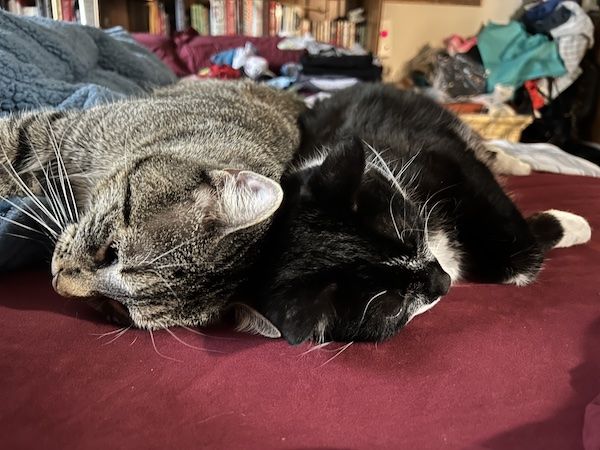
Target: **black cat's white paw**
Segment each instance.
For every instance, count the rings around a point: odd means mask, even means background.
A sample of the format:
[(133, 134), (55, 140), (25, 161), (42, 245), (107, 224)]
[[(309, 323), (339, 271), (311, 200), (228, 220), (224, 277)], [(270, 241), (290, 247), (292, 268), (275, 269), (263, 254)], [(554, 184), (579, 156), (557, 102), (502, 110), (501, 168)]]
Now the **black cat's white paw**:
[(587, 243), (591, 238), (591, 228), (586, 219), (578, 215), (569, 212), (552, 209), (545, 212), (556, 218), (561, 225), (563, 230), (563, 234), (560, 240), (554, 247), (557, 248), (562, 248)]

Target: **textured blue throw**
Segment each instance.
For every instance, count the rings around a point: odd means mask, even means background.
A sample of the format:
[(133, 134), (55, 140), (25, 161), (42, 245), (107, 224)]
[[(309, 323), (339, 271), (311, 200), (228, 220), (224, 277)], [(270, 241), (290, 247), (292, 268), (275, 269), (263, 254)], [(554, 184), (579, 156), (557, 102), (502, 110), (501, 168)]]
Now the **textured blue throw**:
[[(0, 9), (0, 117), (16, 112), (40, 108), (73, 109), (84, 109), (99, 104), (147, 92), (153, 88), (175, 82), (177, 78), (158, 58), (137, 43), (123, 29), (102, 30), (70, 23), (59, 22), (47, 19), (15, 16)], [(41, 237), (5, 220), (0, 220), (0, 272), (38, 261), (40, 254), (34, 241), (14, 237), (13, 235), (26, 235), (37, 240)], [(14, 221), (32, 226), (31, 220), (5, 202), (0, 202), (0, 215)]]

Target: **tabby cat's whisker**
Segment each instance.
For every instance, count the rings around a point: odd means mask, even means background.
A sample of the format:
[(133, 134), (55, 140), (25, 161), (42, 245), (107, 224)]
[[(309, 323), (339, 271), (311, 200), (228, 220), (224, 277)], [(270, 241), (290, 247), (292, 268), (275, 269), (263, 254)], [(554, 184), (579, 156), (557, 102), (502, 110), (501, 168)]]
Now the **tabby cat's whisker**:
[(44, 175), (49, 192), (47, 191), (37, 177), (34, 177), (51, 206), (54, 214), (48, 216), (61, 230), (64, 229), (64, 223), (61, 216), (59, 215), (59, 211), (56, 206), (55, 202), (57, 199), (51, 197), (56, 197), (56, 194), (52, 187), (48, 173), (42, 162), (36, 149), (32, 145), (32, 150), (38, 164)]
[[(67, 174), (66, 168), (60, 150), (65, 134), (63, 134), (60, 145), (57, 141), (55, 133), (48, 118), (44, 116), (48, 125), (48, 135), (51, 141), (52, 147), (57, 160), (57, 167), (60, 183), (71, 222), (75, 222), (75, 218), (77, 215), (75, 200)], [(68, 185), (70, 193), (74, 203), (73, 208), (75, 211), (75, 216), (74, 214), (69, 201), (66, 186)], [(65, 177), (67, 182), (65, 184)]]
[(152, 345), (156, 354), (165, 359), (171, 360), (177, 362), (184, 362), (182, 361), (168, 356), (161, 353), (157, 348), (152, 330), (148, 329), (151, 339)]
[(8, 199), (0, 195), (0, 199), (6, 202), (16, 209), (24, 214), (29, 217), (48, 231), (54, 238), (58, 238), (58, 234), (51, 228), (50, 228), (46, 222), (41, 219), (29, 206), (25, 205), (31, 212), (31, 213), (27, 211), (15, 203)]
[(225, 352), (220, 351), (216, 350), (203, 348), (195, 346), (192, 345), (184, 341), (180, 338), (172, 331), (169, 328), (165, 327), (164, 330), (168, 332), (172, 337), (185, 346), (192, 349), (208, 352), (215, 353), (219, 353), (224, 354)]
[(122, 327), (112, 331), (100, 334), (96, 333), (90, 333), (90, 335), (95, 336), (97, 336), (97, 339), (100, 339), (107, 336), (123, 331), (126, 327)]
[(7, 232), (3, 234), (9, 236), (22, 239), (26, 240), (29, 240), (40, 244), (44, 244), (44, 242), (37, 239), (33, 238), (29, 236), (22, 235), (14, 233)]
[(131, 324), (130, 326), (126, 328), (119, 333), (109, 341), (105, 343), (101, 344), (104, 346), (104, 345), (108, 345), (115, 341), (125, 334), (131, 327)]
[[(37, 197), (29, 188), (16, 171), (10, 162), (10, 160), (6, 152), (3, 150), (4, 155), (7, 163), (2, 163), (2, 167), (9, 176), (20, 188), (25, 194), (25, 196), (30, 198), (40, 209), (45, 214), (49, 217), (52, 217), (52, 215), (43, 204)], [(10, 169), (8, 171), (7, 167)]]
[(182, 325), (180, 325), (180, 327), (185, 329), (188, 331), (207, 338), (217, 339), (222, 340), (226, 340), (235, 341), (239, 340), (238, 338), (230, 337), (213, 336), (213, 335), (206, 334), (192, 328)]
[(189, 239), (176, 246), (160, 255), (152, 260), (148, 262), (148, 264), (152, 264), (158, 260), (177, 250), (187, 244), (195, 238), (193, 237)]

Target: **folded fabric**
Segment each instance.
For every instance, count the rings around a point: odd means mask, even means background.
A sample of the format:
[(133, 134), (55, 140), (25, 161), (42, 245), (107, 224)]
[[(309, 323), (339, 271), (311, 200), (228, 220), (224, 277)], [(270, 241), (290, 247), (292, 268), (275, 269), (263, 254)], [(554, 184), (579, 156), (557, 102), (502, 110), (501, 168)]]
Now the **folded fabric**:
[(478, 36), (478, 46), (484, 66), (488, 72), (487, 91), (492, 92), (496, 84), (508, 85), (518, 88), (527, 80), (549, 77), (557, 77), (565, 75), (567, 71), (560, 57), (557, 44), (544, 35), (529, 35), (525, 30), (523, 24), (513, 21), (506, 25), (502, 25), (491, 23), (485, 26)]
[(564, 8), (559, 5), (551, 14), (547, 16), (540, 20), (530, 23), (526, 22), (527, 30), (533, 33), (541, 33), (548, 34), (553, 29), (563, 24), (568, 21), (572, 13), (569, 8)]
[(302, 57), (300, 62), (304, 68), (311, 67), (335, 69), (335, 70), (342, 69), (359, 69), (370, 68), (373, 64), (373, 57), (370, 53), (366, 55), (353, 55), (333, 56), (311, 55), (305, 55)]
[(302, 91), (302, 89), (316, 92), (321, 91), (335, 91), (345, 89), (359, 83), (360, 79), (352, 77), (328, 76), (311, 76), (301, 75), (298, 80), (294, 88)]
[(454, 34), (444, 40), (444, 44), (446, 45), (448, 53), (453, 56), (459, 53), (468, 53), (471, 49), (477, 45), (477, 37), (464, 38), (459, 35)]
[(88, 108), (99, 103), (144, 93), (154, 87), (174, 82), (177, 78), (156, 56), (133, 41), (128, 34), (115, 32), (113, 37), (99, 29), (41, 18), (15, 16), (0, 9), (0, 116), (13, 112), (43, 107), (64, 108)]
[(541, 80), (539, 86), (541, 92), (548, 97), (555, 98), (566, 89), (581, 75), (582, 71), (580, 64), (588, 50), (594, 46), (594, 26), (592, 20), (579, 4), (573, 1), (565, 1), (560, 4), (559, 8), (570, 12), (570, 16), (568, 21), (550, 31), (551, 35), (557, 43), (560, 56), (566, 68), (568, 73), (553, 80), (550, 86), (547, 80)]
[(525, 11), (524, 17), (524, 21), (527, 21), (531, 23), (542, 20), (552, 14), (557, 6), (563, 0), (543, 0), (545, 1), (538, 2), (538, 4), (529, 9)]
[(529, 164), (533, 170), (544, 172), (595, 177), (600, 177), (600, 167), (582, 158), (569, 154), (558, 147), (547, 143), (538, 143), (534, 144), (516, 143), (503, 140), (493, 140), (488, 143), (499, 148), (513, 156)]
[(337, 76), (349, 78), (357, 78), (364, 81), (377, 81), (381, 80), (382, 68), (374, 64), (372, 54), (366, 55), (323, 56), (305, 55), (301, 58), (302, 72), (304, 75), (311, 76), (315, 75), (320, 76)]

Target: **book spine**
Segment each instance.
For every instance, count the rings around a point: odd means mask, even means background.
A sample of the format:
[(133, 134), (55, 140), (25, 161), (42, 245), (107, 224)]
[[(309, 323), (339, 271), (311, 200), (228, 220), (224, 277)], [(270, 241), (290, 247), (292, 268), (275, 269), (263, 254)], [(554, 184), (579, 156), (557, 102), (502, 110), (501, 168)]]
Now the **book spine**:
[(235, 8), (236, 10), (235, 0), (226, 0), (225, 7), (225, 34), (230, 35), (235, 34)]
[(210, 35), (210, 17), (209, 8), (203, 6), (202, 9), (201, 16), (202, 30), (204, 30), (200, 33), (203, 35)]
[(175, 0), (175, 27), (176, 31), (184, 31), (186, 27), (185, 1), (186, 0)]
[(243, 0), (243, 25), (242, 32), (244, 35), (251, 36), (252, 34), (252, 28), (253, 12), (254, 14), (253, 8), (253, 4), (252, 0)]
[(259, 37), (264, 34), (264, 19), (265, 15), (264, 8), (264, 0), (254, 0), (253, 3), (252, 29), (252, 36)]
[(62, 20), (70, 22), (74, 20), (73, 9), (73, 0), (61, 0)]
[(211, 0), (210, 5), (210, 34), (216, 36), (225, 34), (225, 0)]

